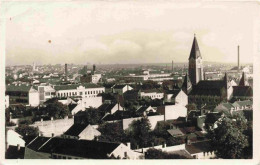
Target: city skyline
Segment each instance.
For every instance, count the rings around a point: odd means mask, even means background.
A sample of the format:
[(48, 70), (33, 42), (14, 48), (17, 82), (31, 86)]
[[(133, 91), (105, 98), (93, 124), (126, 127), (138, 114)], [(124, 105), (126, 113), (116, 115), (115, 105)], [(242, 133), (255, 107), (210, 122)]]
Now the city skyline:
[(80, 64), (92, 63), (113, 64), (171, 63), (172, 59), (175, 63), (187, 63), (194, 34), (196, 34), (203, 60), (204, 61), (226, 63), (236, 63), (237, 59), (237, 46), (240, 45), (240, 59), (241, 63), (252, 63), (256, 47), (254, 44), (254, 22), (256, 18), (256, 8), (254, 3), (239, 4), (234, 6), (230, 3), (166, 3), (160, 4), (156, 2), (135, 2), (131, 3), (127, 2), (115, 3), (104, 2), (74, 3), (69, 2), (63, 3), (57, 3), (43, 2), (41, 6), (37, 3), (5, 3), (6, 29), (6, 65), (30, 65), (34, 62), (41, 64), (71, 63)]

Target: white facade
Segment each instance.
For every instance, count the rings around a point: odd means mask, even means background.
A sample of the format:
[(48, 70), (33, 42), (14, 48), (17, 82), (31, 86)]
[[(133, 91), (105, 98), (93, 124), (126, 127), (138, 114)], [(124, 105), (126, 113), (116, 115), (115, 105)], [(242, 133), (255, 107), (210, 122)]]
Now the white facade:
[(6, 95), (5, 98), (5, 108), (9, 108), (9, 95)]
[(6, 138), (7, 142), (7, 146), (11, 146), (9, 145), (15, 146), (19, 145), (21, 147), (25, 147), (25, 142), (22, 138), (22, 136), (13, 130), (8, 130), (7, 133), (7, 140)]
[(96, 97), (87, 97), (83, 98), (80, 100), (79, 100), (77, 104), (79, 104), (71, 111), (72, 115), (76, 115), (75, 114), (80, 111), (85, 111), (85, 108), (91, 108), (89, 107), (97, 108), (102, 105), (102, 97), (100, 96)]
[(40, 102), (39, 92), (35, 89), (33, 88), (32, 87), (29, 91), (29, 105), (33, 107), (39, 106)]
[(109, 155), (110, 158), (113, 154), (114, 157), (121, 159), (130, 159), (132, 160), (139, 159), (139, 157), (143, 154), (136, 152), (134, 152), (134, 151), (130, 149), (130, 145), (127, 146), (122, 143)]
[(101, 74), (93, 74), (91, 77), (91, 82), (96, 84), (97, 83), (99, 82), (101, 78)]
[(174, 105), (169, 105), (161, 106), (157, 108), (157, 112), (158, 112), (163, 115), (165, 115), (165, 120), (171, 120), (176, 119), (180, 117), (186, 117), (187, 115), (187, 108), (185, 106), (178, 104)]
[(144, 92), (140, 91), (139, 94), (139, 98), (149, 98), (153, 100), (154, 99), (162, 99), (164, 97), (164, 93), (160, 92), (161, 93), (153, 92)]
[(181, 90), (175, 98), (175, 104), (180, 104), (178, 105), (186, 106), (188, 103), (188, 96)]
[(79, 137), (79, 139), (90, 140), (94, 140), (96, 136), (97, 137), (101, 135), (101, 134), (98, 130), (91, 125), (89, 125), (78, 135)]
[(126, 85), (122, 88), (118, 88), (120, 89), (112, 87), (113, 88), (113, 92), (116, 93), (122, 94), (125, 93), (125, 92), (133, 89), (131, 86), (127, 85)]
[(80, 86), (75, 89), (71, 89), (61, 90), (56, 91), (56, 96), (59, 97), (64, 97), (81, 96), (82, 98), (87, 97), (96, 97), (99, 93), (103, 93), (105, 92), (105, 88), (104, 87), (90, 88), (85, 88), (84, 86)]

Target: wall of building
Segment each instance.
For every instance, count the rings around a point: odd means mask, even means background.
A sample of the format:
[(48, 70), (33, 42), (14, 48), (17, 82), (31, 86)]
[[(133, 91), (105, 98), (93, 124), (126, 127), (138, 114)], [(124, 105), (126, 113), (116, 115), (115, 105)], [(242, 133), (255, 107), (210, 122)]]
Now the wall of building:
[(40, 102), (39, 92), (37, 91), (33, 91), (35, 92), (29, 92), (29, 105), (33, 107), (39, 106)]
[(124, 159), (126, 155), (127, 156), (126, 159), (130, 159), (132, 160), (139, 159), (139, 157), (143, 154), (135, 152), (130, 149), (129, 146), (127, 146), (121, 143), (110, 155), (111, 157), (112, 153), (115, 157), (119, 157), (118, 156), (122, 159), (123, 157)]
[(74, 123), (74, 119), (56, 119), (58, 120), (54, 120), (42, 121), (43, 122), (39, 121), (29, 126), (31, 126), (38, 127), (40, 132), (41, 132), (43, 136), (48, 137), (52, 137), (52, 133), (54, 133), (54, 136), (58, 136), (61, 135), (69, 129)]
[(181, 90), (178, 94), (175, 99), (175, 104), (179, 104), (183, 106), (186, 106), (188, 103), (188, 96)]

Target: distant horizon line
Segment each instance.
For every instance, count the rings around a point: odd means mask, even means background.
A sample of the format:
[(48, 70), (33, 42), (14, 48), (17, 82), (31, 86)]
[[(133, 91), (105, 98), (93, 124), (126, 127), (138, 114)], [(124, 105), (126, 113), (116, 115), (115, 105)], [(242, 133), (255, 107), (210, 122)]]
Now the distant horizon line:
[[(152, 65), (156, 64), (158, 65), (162, 64), (166, 65), (164, 64), (170, 64), (171, 66), (172, 62), (168, 62), (152, 63), (90, 63), (82, 64), (70, 63), (62, 62), (64, 63), (48, 64), (37, 64), (37, 62), (35, 62), (36, 66), (54, 65), (63, 65), (65, 64), (72, 65), (70, 64), (75, 65), (95, 65), (93, 64), (98, 65)], [(226, 64), (237, 65), (237, 63), (235, 62), (219, 62), (207, 61), (203, 61), (203, 63), (221, 64)], [(5, 65), (5, 67), (18, 66), (33, 66), (34, 62), (30, 64), (21, 64), (9, 65)], [(240, 61), (240, 65), (253, 65), (253, 62), (241, 63)], [(188, 62), (174, 62), (173, 60), (173, 64), (187, 64), (188, 66)]]

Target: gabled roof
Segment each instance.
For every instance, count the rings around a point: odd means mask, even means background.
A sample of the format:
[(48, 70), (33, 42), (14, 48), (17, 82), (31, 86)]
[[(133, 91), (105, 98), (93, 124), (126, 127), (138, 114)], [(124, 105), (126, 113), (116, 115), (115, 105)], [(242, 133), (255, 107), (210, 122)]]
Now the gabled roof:
[(179, 130), (181, 129), (176, 128), (178, 129), (170, 129), (166, 131), (170, 134), (170, 135), (174, 137), (175, 136), (183, 136), (184, 135), (182, 131)]
[(88, 125), (82, 124), (74, 124), (63, 134), (73, 136), (78, 136), (87, 126)]
[(242, 101), (237, 101), (233, 103), (233, 105), (238, 104), (240, 106), (252, 106), (253, 105), (253, 101), (249, 100), (246, 100)]
[(83, 140), (67, 139), (62, 143), (61, 143), (56, 147), (54, 148), (53, 153), (61, 154), (64, 155), (68, 155), (86, 158), (95, 159), (107, 159), (109, 154), (110, 154), (121, 144), (119, 143), (112, 143), (96, 141)]
[(233, 89), (233, 96), (236, 97), (244, 96), (247, 97), (253, 97), (253, 90), (251, 86), (234, 86)]
[(99, 110), (104, 113), (111, 113), (112, 108), (115, 108), (113, 107), (117, 104), (115, 103), (113, 103), (109, 104), (106, 103), (102, 104), (102, 105), (98, 107), (98, 111)]
[(32, 143), (28, 145), (28, 148), (38, 152), (55, 153), (64, 155), (68, 155), (78, 157), (94, 159), (104, 159), (108, 158), (108, 155), (112, 153), (120, 144), (121, 143), (112, 143), (96, 141), (85, 140), (69, 139), (61, 138), (57, 137), (51, 138), (41, 137), (37, 137)]
[(192, 85), (188, 75), (187, 76), (187, 72), (186, 74), (183, 82), (181, 89), (182, 88), (185, 93), (188, 94), (190, 92), (191, 88)]
[(117, 111), (113, 114), (109, 114), (105, 116), (102, 120), (107, 121), (111, 121), (120, 120), (133, 117), (137, 117), (133, 115), (131, 111)]
[(31, 85), (26, 85), (23, 84), (19, 85), (6, 85), (6, 92), (29, 92), (30, 88), (31, 90)]
[(222, 80), (201, 80), (203, 81), (199, 81), (197, 85), (194, 85), (190, 93), (190, 95), (212, 95), (210, 96), (214, 95), (218, 96), (221, 95), (221, 90), (226, 87), (226, 83)]
[(198, 57), (202, 57), (201, 56), (199, 48), (196, 37), (195, 35), (194, 38), (191, 51), (190, 54), (189, 59), (194, 58), (192, 59), (197, 59)]
[(121, 89), (125, 87), (127, 85), (125, 84), (121, 85), (123, 84), (118, 84), (116, 85), (115, 85), (111, 88), (117, 89)]

